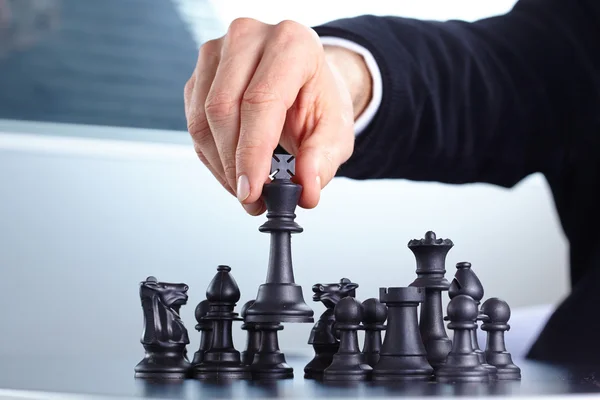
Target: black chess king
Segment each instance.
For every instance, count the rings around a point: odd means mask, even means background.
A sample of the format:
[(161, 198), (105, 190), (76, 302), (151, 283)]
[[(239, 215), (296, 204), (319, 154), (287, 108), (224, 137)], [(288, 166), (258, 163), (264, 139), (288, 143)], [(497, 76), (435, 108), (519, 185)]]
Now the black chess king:
[(304, 323), (310, 323), (314, 322), (312, 309), (305, 303), (301, 286), (295, 283), (292, 261), (291, 248), (291, 233), (300, 233), (304, 230), (295, 221), (295, 211), (303, 188), (290, 180), (294, 174), (295, 161), (293, 156), (277, 152), (272, 158), (271, 181), (263, 186), (263, 198), (267, 207), (267, 221), (259, 228), (260, 232), (270, 233), (271, 237), (270, 252), (266, 282), (259, 287), (256, 299), (253, 305), (246, 310), (246, 322), (253, 323), (295, 322)]

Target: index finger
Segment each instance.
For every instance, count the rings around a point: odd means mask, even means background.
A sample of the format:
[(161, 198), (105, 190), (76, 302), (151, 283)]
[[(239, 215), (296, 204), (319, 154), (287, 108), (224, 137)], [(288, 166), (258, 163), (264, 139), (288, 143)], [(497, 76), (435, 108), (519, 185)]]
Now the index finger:
[(284, 22), (277, 26), (277, 33), (265, 50), (262, 58), (243, 96), (240, 111), (240, 133), (236, 154), (237, 176), (238, 181), (247, 179), (250, 188), (248, 197), (240, 200), (245, 204), (253, 203), (260, 198), (263, 186), (269, 174), (273, 151), (277, 146), (284, 126), (287, 113), (294, 103), (301, 89), (310, 79), (317, 69), (318, 55), (309, 53), (318, 47), (313, 43), (307, 43), (306, 36), (298, 37), (298, 24), (291, 22)]

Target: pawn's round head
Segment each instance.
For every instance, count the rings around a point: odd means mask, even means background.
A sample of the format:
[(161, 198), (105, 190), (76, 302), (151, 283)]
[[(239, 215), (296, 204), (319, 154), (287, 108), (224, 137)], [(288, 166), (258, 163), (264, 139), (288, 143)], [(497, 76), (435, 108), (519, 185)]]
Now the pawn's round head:
[(340, 323), (355, 324), (360, 324), (363, 317), (363, 306), (356, 298), (352, 297), (345, 297), (339, 301), (335, 307), (334, 312), (335, 317), (336, 321)]
[(203, 300), (196, 306), (195, 311), (195, 318), (198, 323), (200, 323), (202, 319), (208, 312), (210, 308), (210, 305), (208, 300)]
[(460, 294), (462, 295), (458, 295), (451, 300), (448, 305), (447, 310), (448, 319), (453, 322), (468, 322), (475, 321), (478, 315), (478, 308), (476, 303), (474, 299), (469, 296)]
[(248, 309), (255, 303), (255, 300), (250, 300), (243, 305), (240, 312), (240, 317), (244, 319), (245, 319), (246, 314)]
[(498, 298), (490, 298), (483, 303), (481, 307), (481, 313), (487, 316), (490, 322), (495, 323), (500, 323), (504, 324), (508, 322), (510, 318), (511, 313), (510, 308), (507, 302)]
[(366, 324), (380, 324), (384, 323), (387, 318), (387, 308), (385, 304), (381, 303), (377, 298), (371, 298), (366, 300), (362, 303), (363, 309), (363, 322)]

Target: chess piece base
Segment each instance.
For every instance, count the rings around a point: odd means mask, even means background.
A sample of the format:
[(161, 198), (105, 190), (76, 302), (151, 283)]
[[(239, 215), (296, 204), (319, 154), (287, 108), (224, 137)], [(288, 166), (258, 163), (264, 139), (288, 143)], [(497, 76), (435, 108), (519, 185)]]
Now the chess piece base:
[(301, 286), (293, 283), (266, 283), (259, 286), (257, 297), (254, 303), (246, 312), (246, 322), (253, 323), (276, 323), (280, 322), (293, 323), (309, 323), (314, 322), (314, 311), (306, 304), (304, 300)]
[(233, 363), (232, 364), (222, 363), (214, 365), (203, 363), (194, 368), (192, 374), (192, 378), (200, 380), (250, 380), (252, 377), (250, 372), (246, 366)]
[(484, 367), (479, 365), (472, 367), (442, 367), (437, 370), (436, 375), (436, 380), (441, 383), (486, 383), (490, 381), (489, 371)]
[(334, 356), (337, 352), (339, 348), (339, 345), (336, 344), (332, 345), (312, 345), (315, 349), (316, 353), (313, 359), (308, 363), (306, 365), (304, 369), (304, 379), (310, 379), (321, 380), (323, 376), (324, 370), (331, 365)]
[(364, 357), (362, 353), (344, 354), (337, 353), (334, 357), (331, 365), (324, 370), (322, 378), (323, 381), (361, 381), (369, 379), (373, 369), (368, 364), (364, 363)]
[(379, 361), (373, 369), (372, 380), (377, 381), (430, 381), (433, 377), (433, 369), (429, 364), (424, 355), (414, 356), (400, 355), (402, 356), (393, 356), (381, 354)]
[(145, 379), (156, 379), (160, 380), (165, 379), (186, 379), (190, 377), (191, 365), (184, 357), (184, 347), (172, 351), (164, 352), (158, 352), (154, 350), (147, 350), (146, 357), (137, 364), (134, 370), (136, 378)]

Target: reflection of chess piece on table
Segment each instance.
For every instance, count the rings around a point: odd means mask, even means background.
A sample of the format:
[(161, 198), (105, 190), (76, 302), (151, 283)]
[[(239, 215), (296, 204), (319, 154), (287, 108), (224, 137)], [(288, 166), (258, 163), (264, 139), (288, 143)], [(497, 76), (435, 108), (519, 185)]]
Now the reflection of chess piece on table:
[(346, 297), (355, 297), (355, 290), (359, 285), (346, 278), (342, 278), (339, 283), (323, 284), (317, 284), (313, 285), (313, 301), (320, 301), (326, 308), (312, 329), (309, 337), (308, 344), (312, 344), (315, 354), (314, 358), (304, 367), (305, 378), (321, 380), (324, 369), (330, 365), (334, 355), (339, 350), (339, 339), (335, 334), (333, 328), (335, 322), (334, 309), (340, 300)]
[(246, 321), (251, 322), (313, 322), (313, 312), (304, 300), (301, 286), (296, 285), (293, 270), (291, 248), (291, 233), (300, 233), (304, 230), (294, 221), (296, 209), (302, 189), (300, 185), (293, 183), (290, 179), (294, 172), (294, 159), (291, 155), (277, 154), (273, 156), (272, 174), (273, 180), (264, 185), (263, 197), (268, 209), (267, 216), (268, 220), (258, 229), (262, 232), (268, 232), (271, 236), (270, 254), (266, 282), (259, 287), (255, 303), (246, 311)]
[(186, 346), (189, 342), (188, 333), (179, 315), (180, 307), (187, 303), (188, 298), (187, 294), (188, 286), (183, 284), (160, 282), (152, 275), (140, 284), (140, 296), (144, 317), (144, 328), (141, 341), (146, 353), (145, 357), (135, 368), (135, 376), (139, 378), (160, 379), (184, 379), (188, 377), (191, 366), (186, 357)]
[(433, 231), (428, 231), (423, 239), (412, 239), (408, 244), (416, 259), (416, 267), (417, 278), (410, 286), (423, 287), (425, 291), (425, 298), (420, 310), (420, 332), (427, 354), (427, 359), (434, 369), (442, 365), (451, 348), (451, 341), (447, 335), (444, 325), (442, 303), (442, 292), (448, 290), (450, 284), (445, 277), (445, 262), (447, 254), (453, 246), (453, 242), (448, 239), (438, 239)]

